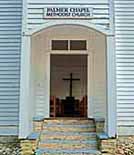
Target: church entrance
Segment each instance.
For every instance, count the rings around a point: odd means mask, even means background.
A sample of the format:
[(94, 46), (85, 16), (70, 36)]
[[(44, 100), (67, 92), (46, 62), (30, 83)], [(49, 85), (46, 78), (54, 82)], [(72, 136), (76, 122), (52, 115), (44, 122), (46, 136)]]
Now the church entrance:
[(60, 54), (51, 54), (50, 63), (50, 112), (50, 116), (53, 117), (87, 117), (87, 55), (80, 55), (64, 54), (66, 55)]
[(109, 129), (114, 129), (114, 124), (113, 120), (115, 111), (114, 107), (114, 97), (113, 74), (113, 52), (113, 36), (109, 36), (95, 26), (91, 28), (89, 22), (84, 26), (85, 22), (79, 22), (79, 24), (68, 20), (64, 23), (61, 24), (61, 19), (59, 24), (49, 22), (37, 31), (33, 31), (31, 36), (28, 35), (24, 37), (24, 43), (26, 51), (22, 50), (21, 86), (20, 107), (21, 107), (20, 112), (20, 133), (26, 132), (26, 137), (29, 130), (32, 125), (31, 121), (33, 117), (38, 119), (54, 117), (77, 117), (100, 118), (104, 118), (106, 121), (106, 127), (108, 127), (108, 132), (113, 132)]

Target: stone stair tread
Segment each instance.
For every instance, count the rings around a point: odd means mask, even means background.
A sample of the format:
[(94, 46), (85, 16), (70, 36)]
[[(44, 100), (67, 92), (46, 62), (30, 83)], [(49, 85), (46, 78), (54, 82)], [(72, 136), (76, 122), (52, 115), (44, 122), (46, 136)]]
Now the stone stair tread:
[(36, 150), (36, 155), (83, 155), (100, 155), (100, 153), (97, 149), (97, 140), (96, 127), (94, 121), (95, 120), (81, 119), (70, 119), (64, 118), (62, 119), (44, 120), (44, 122), (42, 130), (40, 135), (40, 139), (38, 144), (38, 148)]
[(94, 121), (94, 118), (80, 117), (54, 117), (56, 118), (50, 117), (52, 118), (45, 118), (44, 121), (52, 121), (50, 122), (55, 121), (84, 121), (85, 120), (90, 121)]
[(40, 133), (38, 132), (33, 132), (26, 138), (30, 140), (34, 140), (38, 139), (38, 138), (40, 135)]
[(84, 132), (95, 132), (96, 131), (95, 127), (90, 127), (92, 128), (88, 127), (90, 128), (75, 128), (71, 127), (73, 128), (58, 127), (44, 127), (43, 130), (48, 131), (53, 131), (58, 132), (56, 131), (65, 132), (81, 132), (79, 133)]
[(44, 149), (37, 149), (36, 151), (37, 155), (41, 155), (45, 153), (57, 154), (61, 155), (59, 154), (75, 154), (73, 155), (78, 154), (87, 154), (100, 155), (101, 154), (100, 151), (93, 149), (94, 150), (89, 149), (91, 150), (87, 149), (77, 149), (73, 150), (65, 149), (58, 149), (60, 150), (54, 149), (49, 150), (51, 149), (46, 149), (42, 148)]
[(55, 149), (59, 150), (64, 149), (72, 150), (85, 149), (97, 149), (97, 144), (86, 144), (76, 143), (77, 144), (73, 143), (69, 144), (71, 143), (66, 144), (68, 143), (62, 143), (64, 144), (60, 143), (44, 143), (46, 144), (42, 143), (40, 144), (39, 144), (38, 148), (46, 148), (52, 150), (50, 149)]
[(48, 132), (49, 133), (46, 132), (44, 133), (42, 133), (40, 137), (40, 140), (51, 140), (49, 139), (53, 140), (51, 139), (58, 140), (96, 140), (96, 133), (87, 133), (89, 134), (85, 133), (84, 134), (82, 133), (83, 134), (77, 133), (71, 133), (65, 132), (67, 133), (60, 132), (56, 133)]
[(47, 140), (51, 139), (60, 140), (96, 140), (96, 136), (92, 135), (94, 136), (89, 136), (75, 135), (70, 135), (72, 136), (68, 135), (44, 135), (46, 134), (40, 136), (40, 140)]
[(89, 127), (95, 127), (95, 124), (93, 123), (91, 124), (44, 124), (45, 127), (56, 127), (54, 126), (59, 127), (73, 127), (71, 126), (76, 127), (84, 128)]
[(69, 136), (73, 135), (71, 136), (76, 135), (74, 136), (78, 135), (79, 137), (79, 135), (86, 136), (96, 136), (97, 135), (96, 132), (73, 132), (69, 131), (71, 132), (67, 132), (53, 131), (42, 131), (42, 134), (51, 135), (49, 136), (58, 135), (71, 135)]
[(40, 145), (41, 143), (46, 144), (51, 143), (49, 144), (53, 143), (64, 144), (71, 144), (69, 143), (74, 144), (97, 144), (97, 141), (95, 140), (57, 140), (54, 139), (50, 140), (44, 140), (40, 141)]
[(44, 120), (44, 123), (47, 124), (79, 124), (92, 123), (90, 124), (94, 123), (94, 120), (82, 119), (78, 120), (80, 119), (60, 119), (56, 120), (58, 119), (54, 119), (52, 120)]

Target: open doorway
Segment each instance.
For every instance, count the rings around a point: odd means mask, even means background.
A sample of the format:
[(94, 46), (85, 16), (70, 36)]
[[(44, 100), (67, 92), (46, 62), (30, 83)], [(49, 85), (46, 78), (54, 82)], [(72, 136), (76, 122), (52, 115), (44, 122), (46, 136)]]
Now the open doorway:
[(87, 117), (87, 55), (70, 55), (52, 54), (51, 56), (50, 63), (51, 61), (50, 68), (50, 87), (51, 85), (50, 94), (50, 116), (53, 117)]

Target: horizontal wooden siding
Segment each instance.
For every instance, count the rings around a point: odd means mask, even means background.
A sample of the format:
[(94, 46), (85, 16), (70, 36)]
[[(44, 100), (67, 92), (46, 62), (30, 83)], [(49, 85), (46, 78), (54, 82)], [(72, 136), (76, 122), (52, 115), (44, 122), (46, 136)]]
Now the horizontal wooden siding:
[(108, 29), (109, 27), (109, 5), (108, 0), (96, 0), (92, 1), (84, 0), (85, 1), (77, 0), (66, 1), (64, 0), (59, 0), (57, 1), (53, 0), (47, 1), (49, 0), (28, 0), (28, 10), (27, 15), (28, 13), (27, 21), (28, 27), (26, 28), (31, 29), (32, 29), (37, 27), (44, 23), (44, 22), (48, 22), (50, 20), (45, 20), (43, 16), (43, 9), (48, 5), (53, 6), (58, 5), (56, 6), (65, 5), (74, 5), (74, 6), (78, 4), (79, 5), (89, 5), (89, 7), (93, 8), (93, 15), (94, 19), (89, 20), (89, 22), (94, 23), (101, 26), (105, 29)]
[(134, 1), (130, 0), (115, 0), (115, 23), (116, 43), (116, 66), (117, 72), (116, 70), (117, 84), (117, 113), (118, 133), (121, 134), (134, 134)]
[(22, 4), (22, 0), (1, 0), (0, 3), (0, 135), (16, 135), (18, 134), (18, 130), (19, 110), (19, 89), (20, 69), (20, 57), (21, 37), (21, 20)]

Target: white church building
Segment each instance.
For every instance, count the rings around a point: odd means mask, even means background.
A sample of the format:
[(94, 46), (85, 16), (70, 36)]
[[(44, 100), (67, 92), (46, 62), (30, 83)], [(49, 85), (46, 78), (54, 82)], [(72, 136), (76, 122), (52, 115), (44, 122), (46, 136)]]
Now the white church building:
[[(32, 124), (33, 118), (38, 117), (51, 118), (51, 98), (55, 96), (60, 102), (65, 104), (66, 96), (73, 97), (80, 103), (83, 97), (86, 96), (86, 111), (83, 116), (89, 118), (99, 118), (105, 120), (105, 132), (111, 137), (118, 135), (134, 135), (134, 1), (130, 0), (67, 0), (69, 1), (61, 0), (1, 0), (0, 3), (0, 135), (16, 135), (21, 138), (25, 138), (32, 132), (33, 128)], [(70, 109), (69, 115), (73, 116), (74, 108), (64, 107), (60, 107), (64, 112), (56, 116), (66, 117)], [(79, 111), (74, 114), (81, 118)]]

